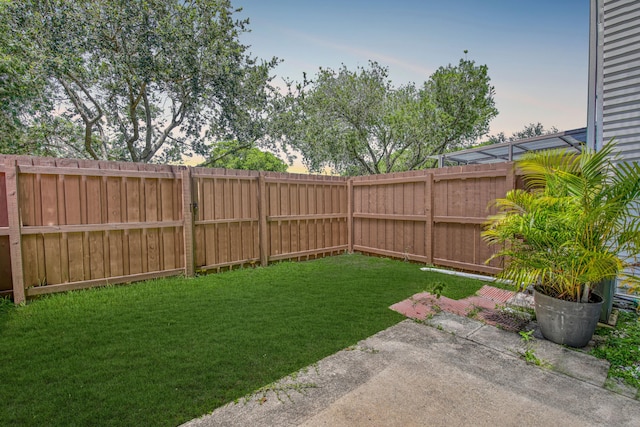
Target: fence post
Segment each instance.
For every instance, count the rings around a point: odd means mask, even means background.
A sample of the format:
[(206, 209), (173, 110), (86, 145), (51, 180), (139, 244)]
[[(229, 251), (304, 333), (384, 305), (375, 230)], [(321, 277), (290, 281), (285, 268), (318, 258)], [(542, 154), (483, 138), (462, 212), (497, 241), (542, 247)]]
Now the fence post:
[(351, 177), (347, 182), (347, 207), (348, 211), (347, 222), (347, 227), (348, 239), (347, 237), (348, 251), (349, 253), (353, 253), (353, 246), (354, 220), (353, 216), (354, 208), (353, 180)]
[(182, 190), (183, 212), (184, 253), (185, 259), (185, 275), (189, 277), (194, 276), (195, 272), (194, 239), (194, 217), (196, 205), (193, 203), (192, 190), (192, 183), (191, 168), (189, 167), (182, 170)]
[(267, 201), (265, 175), (264, 172), (260, 172), (258, 178), (258, 196), (259, 232), (259, 243), (260, 261), (262, 266), (268, 266), (268, 252), (267, 247), (268, 241), (267, 218)]
[(505, 194), (510, 191), (515, 189), (516, 187), (516, 174), (515, 167), (516, 169), (515, 163), (511, 162), (507, 164), (507, 170), (505, 190)]
[(425, 252), (428, 264), (433, 264), (433, 251), (435, 236), (434, 238), (433, 217), (433, 205), (434, 201), (433, 192), (434, 173), (430, 172), (426, 174), (425, 181), (425, 212), (426, 220), (425, 235), (426, 233), (425, 243), (426, 247)]
[(6, 165), (6, 186), (9, 235), (12, 277), (13, 293), (14, 303), (19, 304), (25, 301), (25, 290), (22, 251), (21, 230), (21, 223), (19, 207), (18, 180), (18, 166), (16, 160), (6, 159), (5, 163)]

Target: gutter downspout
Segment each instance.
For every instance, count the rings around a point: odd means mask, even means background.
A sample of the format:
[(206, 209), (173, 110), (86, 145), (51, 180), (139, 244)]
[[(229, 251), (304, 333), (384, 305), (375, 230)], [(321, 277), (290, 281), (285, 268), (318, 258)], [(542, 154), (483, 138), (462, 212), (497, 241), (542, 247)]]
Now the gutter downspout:
[(603, 106), (602, 102), (603, 92), (603, 48), (604, 30), (603, 26), (604, 0), (591, 0), (590, 6), (589, 58), (588, 91), (587, 120), (587, 130), (586, 143), (588, 148), (598, 150), (602, 148), (603, 128)]

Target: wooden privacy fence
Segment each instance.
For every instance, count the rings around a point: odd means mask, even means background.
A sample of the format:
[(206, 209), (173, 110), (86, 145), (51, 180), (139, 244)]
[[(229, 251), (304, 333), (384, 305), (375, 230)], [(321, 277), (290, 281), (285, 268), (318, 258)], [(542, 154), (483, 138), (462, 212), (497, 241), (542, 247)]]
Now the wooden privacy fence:
[(1, 258), (9, 258), (10, 262), (3, 265), (1, 280), (5, 291), (9, 280), (16, 303), (30, 296), (110, 283), (117, 283), (183, 273), (185, 269), (185, 256), (182, 175), (185, 171), (177, 167), (107, 162), (97, 162), (20, 157), (14, 158), (6, 157), (4, 163), (7, 228), (0, 229), (10, 250), (3, 253)]
[(483, 263), (494, 253), (480, 238), (481, 227), (489, 214), (495, 213), (495, 209), (488, 209), (491, 201), (498, 197), (502, 197), (516, 185), (513, 163), (495, 163), (497, 164), (462, 166), (354, 178), (351, 182), (353, 189), (353, 209), (351, 217), (353, 222), (353, 250), (416, 261), (470, 271), (494, 274), (501, 270), (499, 260), (494, 260), (488, 266)]
[(347, 182), (344, 178), (272, 173), (263, 173), (217, 169), (191, 168), (193, 199), (195, 203), (195, 268), (199, 270), (210, 270), (242, 264), (258, 263), (265, 265), (271, 261), (302, 258), (334, 253), (347, 250)]
[(304, 259), (352, 251), (402, 258), (472, 271), (494, 273), (499, 271), (499, 264), (483, 265), (491, 252), (479, 238), (480, 227), (489, 212), (486, 208), (489, 202), (515, 186), (512, 164), (472, 166), (353, 178), (270, 173), (175, 166), (9, 156), (0, 156), (0, 293), (12, 293), (17, 303), (30, 296), (100, 285), (221, 269), (238, 265), (267, 264), (273, 260)]

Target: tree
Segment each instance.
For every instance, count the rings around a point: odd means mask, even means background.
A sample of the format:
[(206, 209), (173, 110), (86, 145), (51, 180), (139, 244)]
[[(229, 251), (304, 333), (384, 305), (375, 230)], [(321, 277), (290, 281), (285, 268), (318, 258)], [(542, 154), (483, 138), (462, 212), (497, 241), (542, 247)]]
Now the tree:
[(211, 152), (210, 159), (205, 162), (201, 166), (232, 169), (249, 170), (265, 171), (286, 172), (288, 167), (286, 163), (272, 153), (261, 150), (255, 147), (245, 148), (238, 148), (244, 145), (236, 141), (228, 141), (217, 144)]
[(545, 129), (541, 122), (531, 123), (527, 125), (520, 131), (514, 132), (511, 136), (507, 138), (503, 131), (495, 135), (491, 135), (486, 142), (479, 145), (488, 145), (492, 144), (518, 140), (522, 139), (551, 134), (558, 133), (558, 129), (554, 126), (548, 129)]
[(277, 61), (259, 62), (245, 54), (247, 47), (239, 42), (239, 33), (246, 31), (248, 20), (236, 20), (229, 0), (157, 0), (139, 1), (117, 0), (26, 0), (10, 2), (2, 13), (12, 25), (8, 34), (13, 40), (26, 40), (33, 46), (42, 69), (40, 77), (45, 83), (55, 109), (41, 109), (31, 114), (30, 121), (51, 152), (69, 156), (144, 162), (176, 160), (188, 152), (203, 154), (209, 151), (205, 141), (236, 138), (254, 142), (261, 137), (265, 126), (261, 123), (269, 89), (269, 72)]
[(342, 174), (374, 174), (423, 168), (431, 163), (431, 156), (468, 143), (486, 132), (490, 120), (497, 114), (486, 66), (477, 66), (473, 61), (462, 59), (458, 65), (439, 68), (419, 90), (412, 83), (396, 88), (388, 80), (388, 69), (372, 61), (368, 68), (358, 67), (354, 72), (343, 66), (337, 71), (321, 68), (313, 80), (305, 80), (295, 85), (290, 82), (288, 95), (279, 101), (275, 127), (285, 146), (301, 151), (306, 167), (316, 172), (327, 166)]
[(447, 151), (452, 151), (458, 147), (472, 144), (475, 140), (488, 132), (490, 120), (494, 118), (498, 113), (493, 99), (494, 89), (489, 83), (488, 69), (487, 65), (476, 65), (474, 61), (465, 59), (460, 59), (458, 66), (440, 67), (425, 84), (422, 93), (421, 102), (427, 124), (435, 127), (431, 132), (436, 145), (432, 154), (441, 154)]
[(0, 32), (4, 41), (0, 45), (0, 153), (9, 154), (19, 154), (38, 153), (40, 146), (26, 143), (24, 136), (26, 131), (28, 119), (28, 113), (32, 111), (43, 101), (44, 85), (38, 77), (40, 73), (40, 63), (35, 60), (32, 47), (26, 39), (17, 36), (10, 37), (11, 29), (14, 25), (6, 11), (9, 4), (7, 0), (1, 0), (0, 5)]

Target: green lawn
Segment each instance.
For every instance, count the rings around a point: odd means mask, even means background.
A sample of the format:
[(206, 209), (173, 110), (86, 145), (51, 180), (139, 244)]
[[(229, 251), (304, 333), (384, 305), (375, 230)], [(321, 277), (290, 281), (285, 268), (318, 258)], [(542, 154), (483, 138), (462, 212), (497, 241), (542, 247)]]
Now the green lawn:
[(459, 299), (474, 293), (483, 285), (479, 281), (419, 271), (419, 265), (359, 255), (344, 255), (300, 263), (282, 263), (265, 268), (247, 269), (189, 279), (172, 278), (135, 284), (74, 292), (46, 297), (17, 308), (0, 304), (0, 425), (119, 425), (173, 426), (203, 414), (302, 368), (402, 320), (402, 316), (388, 309), (390, 305), (425, 289), (433, 282), (446, 283), (443, 295)]
[(640, 320), (638, 313), (621, 311), (619, 315), (617, 324), (615, 329), (607, 328), (600, 328), (596, 330), (596, 335), (600, 335), (606, 337), (605, 341), (591, 351), (593, 355), (607, 360), (612, 364), (609, 373), (609, 378), (616, 378), (637, 389), (636, 399), (640, 399)]

